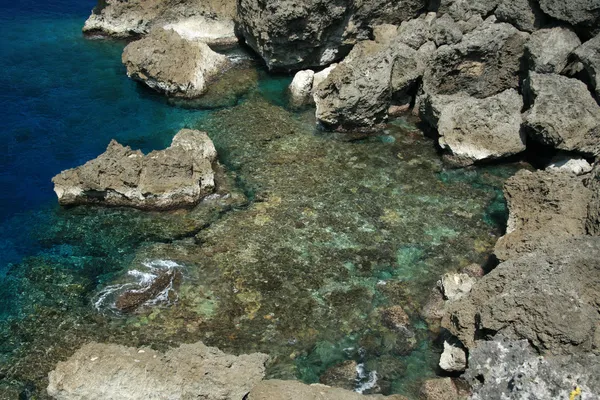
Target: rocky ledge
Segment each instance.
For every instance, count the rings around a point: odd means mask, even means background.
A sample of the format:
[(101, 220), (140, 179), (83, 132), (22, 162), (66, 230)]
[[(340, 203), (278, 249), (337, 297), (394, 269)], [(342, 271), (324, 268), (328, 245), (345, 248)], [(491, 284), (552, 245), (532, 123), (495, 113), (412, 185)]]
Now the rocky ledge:
[(144, 209), (169, 209), (194, 205), (207, 195), (213, 192), (215, 185), (213, 166), (217, 155), (214, 145), (205, 132), (183, 129), (175, 136), (169, 148), (144, 155), (141, 151), (135, 151), (114, 141), (110, 143), (105, 153), (79, 167), (64, 171), (53, 178), (54, 188), (61, 205), (93, 204), (111, 206), (126, 206)]
[(186, 399), (199, 398), (207, 400), (241, 399), (264, 378), (267, 355), (259, 353), (236, 356), (226, 354), (217, 349), (199, 342), (194, 344), (186, 344), (163, 353), (147, 348), (134, 348), (116, 345), (93, 343), (86, 344), (67, 360), (58, 364), (55, 370), (49, 373), (48, 394), (58, 400), (123, 399)]

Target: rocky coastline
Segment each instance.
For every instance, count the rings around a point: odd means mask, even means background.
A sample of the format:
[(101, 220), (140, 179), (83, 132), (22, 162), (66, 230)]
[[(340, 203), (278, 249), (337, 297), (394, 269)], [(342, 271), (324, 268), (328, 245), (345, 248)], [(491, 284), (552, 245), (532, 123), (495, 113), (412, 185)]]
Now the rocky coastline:
[[(506, 230), (496, 243), (487, 265), (455, 266), (455, 271), (441, 276), (426, 307), (418, 311), (397, 305), (378, 309), (377, 324), (383, 326), (398, 348), (414, 349), (413, 314), (420, 314), (443, 347), (437, 377), (423, 381), (418, 392), (420, 400), (600, 399), (600, 95), (600, 3), (596, 0), (498, 0), (310, 1), (299, 4), (285, 0), (194, 1), (101, 0), (82, 29), (87, 36), (135, 39), (122, 52), (128, 76), (173, 99), (202, 99), (235, 65), (220, 49), (242, 43), (255, 52), (269, 70), (295, 74), (288, 91), (290, 108), (314, 113), (314, 128), (363, 138), (386, 128), (398, 115), (416, 117), (430, 136), (435, 138), (439, 156), (449, 169), (494, 164), (521, 157), (536, 166), (522, 169), (505, 181), (503, 193), (509, 210)], [(114, 398), (190, 398), (255, 400), (384, 398), (403, 400), (403, 395), (380, 395), (375, 384), (361, 392), (355, 386), (369, 382), (357, 363), (337, 364), (323, 372), (319, 385), (264, 378), (269, 356), (261, 353), (233, 356), (199, 342), (162, 352), (146, 348), (87, 343), (49, 374), (48, 396), (62, 400)], [(144, 155), (112, 140), (104, 154), (82, 166), (62, 172), (53, 179), (59, 204), (127, 207), (155, 211), (189, 208), (218, 195), (222, 168), (214, 143), (204, 131), (185, 129), (176, 134), (169, 148)], [(180, 290), (183, 272), (165, 272), (162, 286), (153, 283), (121, 293), (119, 311), (131, 312), (166, 290)], [(196, 230), (190, 242), (183, 245), (163, 244), (184, 259), (196, 257), (185, 247), (200, 243), (208, 248), (201, 256), (213, 260), (228, 252)], [(252, 223), (269, 224), (268, 209), (278, 209), (285, 200), (273, 193), (258, 193)], [(234, 290), (252, 320), (260, 306), (260, 294), (240, 287)], [(286, 127), (277, 127), (277, 131), (249, 141), (262, 146), (285, 134)], [(265, 121), (277, 113), (265, 105)], [(251, 164), (251, 173), (265, 174), (261, 167)], [(258, 255), (249, 247), (246, 259), (255, 260)], [(286, 179), (268, 174), (268, 178), (281, 184)], [(269, 160), (274, 170), (282, 160)]]

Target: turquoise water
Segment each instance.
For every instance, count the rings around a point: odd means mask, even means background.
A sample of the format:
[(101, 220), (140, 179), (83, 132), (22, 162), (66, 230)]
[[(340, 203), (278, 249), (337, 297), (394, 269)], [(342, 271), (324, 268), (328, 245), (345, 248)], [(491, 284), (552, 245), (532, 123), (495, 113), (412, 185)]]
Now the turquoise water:
[[(91, 340), (161, 348), (199, 340), (235, 353), (263, 351), (272, 355), (267, 376), (316, 382), (331, 368), (348, 359), (363, 363), (368, 373), (379, 372), (378, 392), (415, 395), (421, 379), (434, 375), (439, 349), (434, 344), (435, 335), (418, 314), (433, 284), (444, 271), (484, 261), (505, 222), (506, 210), (500, 188), (514, 167), (446, 171), (430, 142), (407, 120), (397, 120), (377, 136), (360, 138), (316, 132), (313, 111), (293, 113), (285, 109), (288, 76), (270, 76), (261, 70), (255, 88), (238, 103), (226, 101), (228, 108), (208, 111), (172, 106), (162, 97), (127, 79), (120, 57), (124, 42), (85, 40), (79, 31), (94, 1), (68, 0), (45, 2), (32, 0), (0, 6), (1, 121), (0, 205), (0, 398), (43, 398), (48, 371), (83, 343)], [(59, 209), (50, 180), (58, 172), (81, 164), (103, 152), (111, 138), (144, 151), (164, 148), (182, 127), (204, 128), (214, 141), (224, 165), (222, 192), (233, 194), (226, 200), (204, 204), (189, 212), (147, 213), (133, 210), (84, 207)], [(123, 315), (93, 303), (106, 287), (127, 282), (127, 272), (149, 261), (167, 260), (183, 267), (185, 278), (176, 303)], [(411, 337), (404, 337), (380, 322), (385, 307), (400, 305), (410, 317)], [(254, 84), (251, 73), (244, 82)]]

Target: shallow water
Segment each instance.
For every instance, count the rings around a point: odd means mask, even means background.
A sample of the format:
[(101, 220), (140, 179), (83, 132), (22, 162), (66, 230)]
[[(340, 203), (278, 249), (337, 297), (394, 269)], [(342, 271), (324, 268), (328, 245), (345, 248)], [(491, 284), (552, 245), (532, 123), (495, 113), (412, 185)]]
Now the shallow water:
[[(292, 112), (285, 109), (285, 88), (291, 79), (286, 76), (269, 76), (260, 70), (258, 83), (241, 102), (229, 101), (219, 104), (228, 108), (201, 111), (173, 105), (127, 79), (119, 58), (124, 42), (84, 40), (79, 31), (88, 10), (78, 0), (51, 3), (26, 3), (1, 9), (0, 42), (4, 75), (0, 77), (2, 126), (0, 217), (0, 271), (7, 274), (0, 284), (0, 399), (14, 394), (43, 393), (47, 374), (57, 361), (69, 356), (81, 343), (92, 340), (162, 348), (199, 340), (235, 353), (261, 351), (271, 354), (268, 376), (317, 382), (329, 368), (349, 359), (360, 363), (362, 378), (350, 383), (355, 388), (414, 396), (420, 380), (434, 374), (439, 350), (419, 312), (436, 280), (445, 270), (456, 270), (473, 262), (483, 263), (505, 222), (506, 212), (500, 188), (515, 167), (445, 170), (434, 148), (411, 121), (398, 119), (377, 135), (365, 139), (317, 132), (312, 111)], [(204, 128), (215, 142), (222, 165), (220, 196), (205, 202), (193, 210), (164, 213), (145, 213), (133, 210), (84, 207), (58, 209), (49, 179), (63, 169), (74, 167), (102, 153), (111, 138), (145, 151), (166, 147), (180, 127)], [(111, 300), (97, 302), (107, 288), (131, 287), (150, 266), (178, 265), (185, 279), (173, 299), (130, 315), (114, 311)], [(408, 332), (397, 332), (382, 324), (382, 313), (387, 307), (400, 305), (412, 320)]]

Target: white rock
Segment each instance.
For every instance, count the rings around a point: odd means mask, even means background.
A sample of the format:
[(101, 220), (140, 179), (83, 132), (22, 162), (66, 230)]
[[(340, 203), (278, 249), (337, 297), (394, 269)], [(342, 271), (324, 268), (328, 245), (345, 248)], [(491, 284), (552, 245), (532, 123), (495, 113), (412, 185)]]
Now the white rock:
[(311, 100), (311, 93), (313, 85), (313, 81), (315, 73), (311, 70), (303, 70), (296, 73), (289, 87), (290, 95), (290, 100), (292, 105), (297, 107), (305, 105), (310, 104)]
[(321, 71), (314, 74), (314, 77), (312, 86), (312, 90), (314, 94), (314, 92), (320, 83), (324, 81), (329, 75), (337, 66), (339, 64), (335, 63), (329, 66)]
[(560, 156), (553, 159), (552, 160), (550, 165), (545, 170), (555, 170), (566, 171), (571, 172), (577, 175), (581, 175), (589, 172), (592, 170), (592, 166), (586, 160), (582, 158), (571, 158), (564, 156)]
[(475, 279), (466, 274), (462, 273), (449, 273), (444, 275), (439, 283), (445, 299), (451, 301), (456, 300), (461, 298), (470, 292), (475, 282)]
[(203, 42), (210, 45), (222, 45), (224, 46), (235, 45), (238, 41), (234, 31), (234, 22), (231, 20), (210, 19), (202, 16), (196, 16), (165, 25), (164, 24), (163, 29), (171, 29), (178, 33), (183, 39)]
[(467, 364), (467, 359), (465, 351), (461, 348), (453, 345), (445, 341), (444, 344), (444, 350), (440, 358), (439, 365), (442, 370), (449, 372), (456, 372), (465, 371)]

